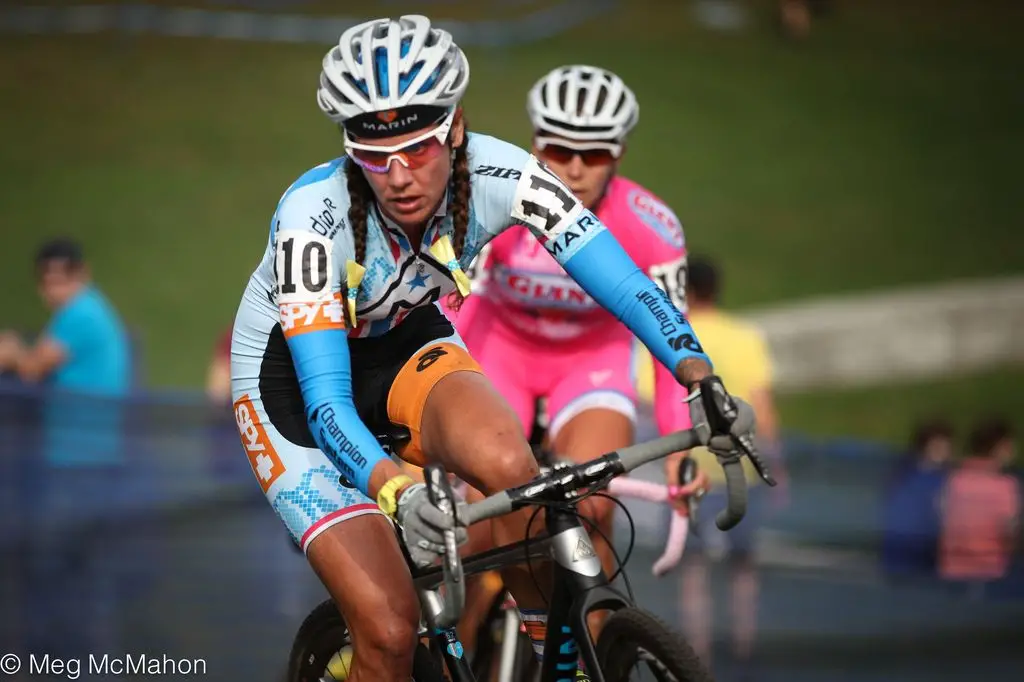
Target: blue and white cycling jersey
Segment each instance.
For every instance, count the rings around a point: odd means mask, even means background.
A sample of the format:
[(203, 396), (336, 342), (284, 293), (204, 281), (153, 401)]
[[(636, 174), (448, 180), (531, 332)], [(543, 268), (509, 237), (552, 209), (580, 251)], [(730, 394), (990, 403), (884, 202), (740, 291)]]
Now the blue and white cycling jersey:
[[(359, 416), (352, 401), (349, 337), (366, 343), (402, 324), (412, 310), (433, 305), (456, 288), (449, 266), (432, 257), (429, 247), (453, 233), (453, 223), (444, 203), (426, 229), (421, 244), (410, 244), (403, 232), (374, 206), (367, 216), (365, 273), (355, 294), (357, 324), (347, 323), (346, 272), (355, 256), (354, 238), (348, 223), (349, 197), (345, 175), (351, 168), (344, 157), (318, 166), (301, 176), (284, 194), (273, 216), (267, 248), (245, 291), (236, 319), (232, 348), (232, 381), (236, 412), (250, 458), (266, 493), (287, 466), (279, 452), (267, 460), (265, 441), (280, 436), (295, 443), (278, 425), (272, 425), (259, 403), (267, 401), (267, 377), (294, 372), (296, 390), (288, 400), (302, 400), (308, 431), (305, 446), (315, 444), (360, 492), (366, 493), (371, 470), (386, 454)], [(470, 200), (468, 229), (459, 263), (466, 270), (487, 242), (514, 224), (524, 224), (586, 292), (633, 331), (660, 362), (673, 369), (685, 357), (705, 357), (686, 319), (673, 305), (669, 297), (636, 266), (592, 212), (584, 208), (564, 184), (527, 151), (493, 137), (469, 133)], [(286, 343), (292, 367), (267, 355), (269, 345)], [(318, 513), (311, 508), (326, 494), (322, 489), (298, 505), (310, 518)], [(296, 478), (290, 491), (307, 484)]]

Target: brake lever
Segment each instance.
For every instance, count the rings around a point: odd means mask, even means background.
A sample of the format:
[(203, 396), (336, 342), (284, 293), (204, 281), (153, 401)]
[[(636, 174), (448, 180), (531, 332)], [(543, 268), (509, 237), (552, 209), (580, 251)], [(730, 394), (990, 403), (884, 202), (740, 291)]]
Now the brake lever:
[[(464, 603), (463, 569), (458, 552), (458, 546), (455, 528), (443, 531), (445, 550), (442, 562), (447, 590), (443, 620), (446, 626), (454, 625), (461, 613)], [(446, 472), (440, 466), (429, 466), (424, 469), (428, 497), (431, 503), (443, 513), (452, 517), (455, 526), (459, 524), (459, 507), (456, 503), (453, 490)]]
[(743, 435), (741, 436), (733, 436), (733, 441), (738, 447), (751, 461), (759, 477), (768, 485), (771, 487), (777, 486), (777, 480), (773, 477), (764, 461), (758, 453), (750, 435)]
[[(699, 512), (700, 500), (705, 495), (706, 491), (702, 489), (687, 497), (685, 501), (685, 505), (687, 510), (687, 516), (690, 520), (690, 526), (694, 534), (699, 538), (700, 536)], [(681, 485), (685, 486), (691, 483), (697, 478), (698, 472), (698, 466), (696, 461), (689, 457), (684, 457), (680, 462), (679, 480)]]

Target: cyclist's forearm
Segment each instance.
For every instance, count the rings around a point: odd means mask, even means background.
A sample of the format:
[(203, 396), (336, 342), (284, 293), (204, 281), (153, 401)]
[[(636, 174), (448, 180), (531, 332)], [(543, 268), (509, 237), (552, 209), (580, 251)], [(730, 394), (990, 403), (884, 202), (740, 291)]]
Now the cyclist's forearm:
[(653, 408), (655, 421), (659, 434), (663, 436), (690, 428), (691, 420), (688, 407), (685, 401), (689, 391), (680, 383), (671, 370), (658, 363), (654, 363), (654, 379)]
[(680, 485), (679, 474), (680, 464), (683, 458), (688, 455), (688, 452), (676, 452), (667, 456), (664, 460), (666, 484), (670, 486), (676, 486)]
[(710, 362), (686, 317), (679, 311), (665, 292), (661, 289), (639, 268), (613, 236), (589, 214), (585, 214), (578, 223), (588, 220), (587, 232), (568, 246), (551, 251), (566, 271), (591, 297), (623, 323), (633, 334), (637, 336), (660, 363), (675, 370), (686, 359), (701, 358), (706, 365)]
[(304, 403), (307, 426), (317, 445), (347, 479), (365, 494), (370, 494), (369, 487), (371, 473), (385, 460), (390, 461), (375, 437), (360, 419), (353, 405), (350, 362), (346, 335), (343, 330), (330, 329), (313, 331), (288, 338), (287, 342), (291, 353)]
[(367, 489), (367, 495), (372, 499), (376, 500), (381, 487), (390, 480), (400, 475), (406, 474), (399, 465), (389, 459), (385, 459), (380, 461), (375, 465), (370, 473)]

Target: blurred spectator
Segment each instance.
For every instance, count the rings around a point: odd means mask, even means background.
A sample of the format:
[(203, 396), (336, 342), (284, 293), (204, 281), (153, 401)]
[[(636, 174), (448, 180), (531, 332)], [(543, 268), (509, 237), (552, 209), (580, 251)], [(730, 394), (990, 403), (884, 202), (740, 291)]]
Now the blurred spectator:
[[(712, 481), (712, 489), (700, 505), (699, 537), (689, 536), (687, 553), (697, 558), (687, 563), (683, 573), (684, 614), (691, 642), (701, 657), (710, 665), (712, 633), (712, 602), (710, 592), (708, 550), (725, 551), (730, 567), (730, 579), (733, 652), (738, 661), (746, 661), (751, 657), (756, 630), (759, 582), (755, 566), (756, 533), (765, 511), (764, 487), (749, 461), (745, 461), (746, 476), (750, 490), (747, 516), (726, 534), (714, 525), (714, 516), (726, 506), (724, 473), (713, 455), (704, 448), (697, 448), (691, 454)], [(716, 371), (732, 394), (747, 400), (754, 407), (758, 424), (759, 447), (780, 485), (773, 491), (778, 507), (785, 503), (787, 482), (781, 459), (777, 417), (772, 391), (772, 366), (769, 351), (762, 333), (750, 324), (718, 308), (721, 286), (718, 269), (710, 260), (690, 256), (687, 269), (687, 301), (690, 321), (707, 353), (713, 358)], [(670, 484), (678, 473), (678, 457), (671, 457), (665, 466)]]
[(1021, 507), (1019, 481), (1003, 470), (1015, 457), (1015, 436), (1007, 422), (1000, 419), (990, 419), (981, 423), (972, 431), (969, 441), (969, 456), (950, 477), (943, 493), (941, 537), (939, 551), (939, 570), (941, 577), (947, 580), (967, 582), (974, 590), (983, 591), (985, 583), (998, 580), (1007, 575), (1018, 529)]
[(882, 564), (886, 573), (892, 578), (934, 576), (937, 569), (937, 549), (940, 526), (939, 500), (947, 475), (947, 465), (953, 453), (953, 432), (949, 422), (939, 419), (934, 419), (920, 424), (915, 430), (908, 454), (896, 465), (894, 474), (885, 493), (883, 516)]
[(779, 15), (782, 31), (787, 38), (799, 40), (806, 38), (809, 34), (814, 19), (822, 15), (828, 10), (831, 3), (827, 0), (778, 0)]
[(123, 470), (122, 435), (122, 399), (131, 388), (130, 352), (127, 334), (112, 305), (93, 284), (79, 244), (65, 238), (45, 243), (35, 257), (35, 272), (42, 299), (54, 314), (35, 344), (27, 345), (10, 331), (0, 336), (0, 367), (13, 371), (26, 383), (43, 385), (43, 390), (25, 394), (27, 399), (41, 402), (42, 457), (31, 463), (38, 476), (29, 478), (33, 503), (27, 510), (30, 571), (28, 590), (32, 611), (25, 627), (31, 649), (38, 652), (74, 655), (87, 651), (112, 651), (116, 576), (104, 562), (114, 555), (109, 545), (117, 536), (111, 525), (116, 519)]
[(65, 238), (45, 243), (36, 255), (35, 266), (39, 291), (44, 303), (55, 313), (43, 334), (32, 346), (25, 345), (16, 333), (9, 331), (0, 334), (0, 370), (14, 371), (23, 381), (34, 383), (49, 380), (53, 386), (78, 392), (108, 395), (122, 395), (128, 390), (130, 382), (130, 354), (127, 334), (116, 312), (104, 295), (91, 282), (89, 270), (84, 262), (81, 247), (75, 242)]
[(207, 373), (206, 386), (206, 392), (209, 399), (214, 403), (227, 405), (231, 404), (231, 391), (230, 360), (232, 336), (232, 327), (228, 327), (219, 338), (214, 350)]

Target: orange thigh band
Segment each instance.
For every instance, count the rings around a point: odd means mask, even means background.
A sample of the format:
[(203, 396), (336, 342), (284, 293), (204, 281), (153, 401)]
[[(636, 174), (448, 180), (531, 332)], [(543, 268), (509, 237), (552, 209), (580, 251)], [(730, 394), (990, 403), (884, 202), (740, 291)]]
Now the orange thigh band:
[(420, 466), (425, 465), (425, 457), (422, 450), (420, 437), (422, 416), (428, 394), (440, 380), (453, 372), (462, 371), (482, 372), (481, 368), (465, 349), (455, 343), (441, 342), (429, 344), (420, 349), (399, 371), (388, 394), (387, 411), (390, 421), (409, 429), (412, 438), (400, 449), (399, 456), (408, 462)]

